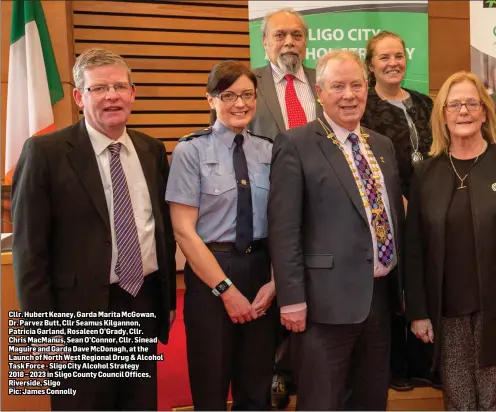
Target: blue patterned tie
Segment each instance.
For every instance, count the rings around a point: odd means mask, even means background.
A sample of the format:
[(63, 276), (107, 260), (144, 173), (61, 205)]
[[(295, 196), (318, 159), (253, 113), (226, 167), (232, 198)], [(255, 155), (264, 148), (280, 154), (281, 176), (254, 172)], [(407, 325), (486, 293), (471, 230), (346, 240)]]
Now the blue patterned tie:
[[(385, 236), (384, 244), (380, 239), (376, 229), (376, 238), (378, 250), (378, 257), (383, 266), (388, 267), (393, 259), (394, 253), (394, 248), (391, 228), (386, 210), (380, 193), (377, 189), (377, 186), (370, 167), (365, 156), (360, 152), (359, 139), (355, 133), (350, 133), (348, 138), (352, 144), (352, 150), (355, 163), (358, 173), (361, 179), (367, 195), (372, 211), (372, 224), (374, 227), (374, 221), (380, 219), (384, 222)], [(374, 213), (381, 210), (382, 204), (382, 213)]]
[(141, 253), (136, 224), (126, 178), (120, 160), (120, 154), (121, 142), (107, 146), (111, 154), (110, 165), (110, 170), (112, 185), (114, 217), (114, 227), (116, 235), (118, 254), (115, 272), (119, 279), (119, 286), (133, 296), (137, 295), (143, 283), (143, 270)]

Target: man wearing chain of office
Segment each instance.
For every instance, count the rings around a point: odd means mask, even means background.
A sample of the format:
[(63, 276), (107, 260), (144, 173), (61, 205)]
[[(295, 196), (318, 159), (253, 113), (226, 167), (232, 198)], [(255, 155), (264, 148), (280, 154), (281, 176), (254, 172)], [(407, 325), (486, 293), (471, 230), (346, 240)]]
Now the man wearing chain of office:
[(303, 333), (297, 402), (297, 410), (386, 410), (389, 377), (390, 337), (390, 316), (392, 310), (401, 310), (399, 275), (401, 268), (401, 248), (404, 215), (398, 171), (391, 140), (359, 125), (365, 108), (368, 87), (366, 69), (358, 55), (350, 51), (334, 50), (321, 57), (316, 66), (317, 82), (316, 89), (325, 114), (306, 125), (280, 133), (274, 142), (271, 172), (271, 188), (268, 210), (270, 247), (282, 324), (292, 331)]

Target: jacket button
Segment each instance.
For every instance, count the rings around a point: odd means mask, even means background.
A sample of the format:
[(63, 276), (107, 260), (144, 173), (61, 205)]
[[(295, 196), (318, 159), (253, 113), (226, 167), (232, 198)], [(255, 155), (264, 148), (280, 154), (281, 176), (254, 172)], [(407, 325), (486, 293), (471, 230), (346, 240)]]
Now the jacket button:
[(370, 264), (373, 262), (373, 259), (371, 258), (367, 258), (366, 261), (369, 265)]
[(111, 246), (111, 242), (107, 240), (103, 242), (103, 243), (105, 247), (109, 247)]

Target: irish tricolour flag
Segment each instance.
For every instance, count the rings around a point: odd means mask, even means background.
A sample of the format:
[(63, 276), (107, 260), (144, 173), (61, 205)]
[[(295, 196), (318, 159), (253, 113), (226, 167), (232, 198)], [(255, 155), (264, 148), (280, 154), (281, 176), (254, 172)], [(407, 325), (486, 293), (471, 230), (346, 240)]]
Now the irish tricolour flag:
[(54, 130), (54, 120), (52, 106), (63, 97), (63, 91), (44, 15), (42, 6), (39, 0), (13, 0), (8, 81), (5, 170), (6, 174), (6, 182), (10, 184), (13, 172), (23, 145), (27, 138)]

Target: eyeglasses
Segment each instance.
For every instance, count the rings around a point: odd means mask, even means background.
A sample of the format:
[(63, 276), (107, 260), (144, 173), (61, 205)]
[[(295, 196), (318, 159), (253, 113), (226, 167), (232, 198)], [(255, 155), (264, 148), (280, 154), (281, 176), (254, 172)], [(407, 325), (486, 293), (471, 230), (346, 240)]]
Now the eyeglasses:
[(450, 112), (458, 112), (460, 111), (462, 106), (465, 106), (468, 111), (477, 111), (481, 108), (482, 104), (482, 102), (478, 100), (470, 100), (465, 102), (455, 101), (447, 102), (445, 105), (447, 111)]
[(131, 92), (133, 86), (127, 83), (117, 83), (113, 85), (96, 85), (84, 88), (81, 90), (89, 92), (95, 95), (103, 95), (109, 93), (112, 88), (117, 94), (122, 95), (127, 94)]
[(256, 96), (256, 92), (252, 91), (246, 91), (240, 94), (237, 94), (233, 92), (224, 92), (217, 95), (215, 96), (220, 98), (223, 102), (228, 102), (233, 103), (237, 101), (240, 96), (243, 102), (255, 100)]

